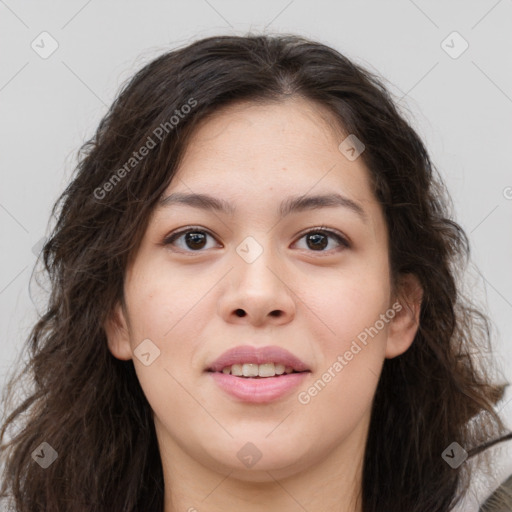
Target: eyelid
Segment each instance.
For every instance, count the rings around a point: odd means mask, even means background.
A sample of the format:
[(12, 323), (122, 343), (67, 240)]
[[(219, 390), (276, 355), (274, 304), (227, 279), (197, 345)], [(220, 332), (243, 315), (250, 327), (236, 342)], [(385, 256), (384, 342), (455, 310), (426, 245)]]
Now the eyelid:
[[(336, 229), (325, 226), (316, 226), (304, 230), (297, 235), (297, 241), (304, 237), (306, 235), (310, 233), (324, 232), (329, 236), (335, 239), (343, 248), (350, 248), (352, 245), (351, 241), (344, 235)], [(178, 230), (171, 233), (164, 238), (163, 243), (165, 246), (169, 245), (182, 235), (186, 234), (188, 232), (200, 231), (205, 233), (216, 239), (217, 239), (217, 235), (212, 232), (212, 231), (201, 226), (192, 225), (190, 226), (186, 226)], [(189, 250), (187, 251), (181, 251), (188, 253), (198, 253), (205, 252), (202, 250), (195, 251)], [(331, 251), (315, 251), (311, 250), (307, 252), (328, 253)]]

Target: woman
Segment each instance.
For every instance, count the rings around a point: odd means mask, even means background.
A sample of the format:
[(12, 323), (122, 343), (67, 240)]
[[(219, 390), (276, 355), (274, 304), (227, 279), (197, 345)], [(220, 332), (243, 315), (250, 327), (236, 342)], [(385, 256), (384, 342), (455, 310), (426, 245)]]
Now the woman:
[(53, 210), (58, 220), (42, 254), (53, 286), (48, 308), (30, 335), (31, 358), (25, 371), (35, 379), (32, 394), (8, 416), (2, 431), (21, 421), (21, 432), (2, 446), (6, 460), (3, 494), (13, 494), (16, 511), (218, 511), (449, 511), (459, 504), (468, 488), (474, 456), (506, 433), (493, 407), (503, 395), (504, 386), (493, 383), (474, 353), (489, 349), (488, 320), (458, 292), (459, 270), (469, 251), (466, 235), (447, 213), (447, 196), (419, 137), (400, 115), (380, 80), (329, 47), (294, 36), (209, 37), (159, 57), (139, 71), (123, 90), (84, 149), (75, 176)]

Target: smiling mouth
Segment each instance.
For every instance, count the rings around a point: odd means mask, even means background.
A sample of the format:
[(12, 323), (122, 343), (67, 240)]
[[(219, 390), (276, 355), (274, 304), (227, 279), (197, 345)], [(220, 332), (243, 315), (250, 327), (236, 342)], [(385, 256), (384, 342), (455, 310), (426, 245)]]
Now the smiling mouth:
[(220, 374), (222, 373), (236, 377), (238, 377), (248, 379), (265, 379), (272, 378), (285, 377), (290, 374), (304, 373), (308, 373), (310, 371), (296, 371), (294, 370), (290, 372), (278, 375), (273, 375), (264, 377), (262, 376), (252, 376), (238, 375), (234, 375), (230, 373), (220, 372), (216, 372), (212, 370), (208, 370), (209, 373), (215, 373)]
[[(284, 398), (291, 394), (293, 390), (308, 378), (305, 374), (312, 372), (308, 370), (295, 370), (291, 367), (282, 368), (278, 365), (272, 365), (268, 363), (263, 365), (253, 364), (236, 364), (229, 367), (224, 367), (222, 371), (215, 370), (211, 368), (205, 372), (220, 389), (236, 400), (245, 403), (265, 403)], [(232, 375), (231, 370), (241, 375)], [(272, 372), (272, 366), (277, 366)]]
[(292, 367), (276, 363), (266, 363), (262, 364), (250, 363), (244, 363), (242, 364), (235, 364), (224, 367), (221, 372), (211, 369), (207, 371), (214, 373), (219, 373), (247, 379), (265, 379), (279, 377), (284, 377), (290, 374), (310, 372), (307, 370), (296, 370)]

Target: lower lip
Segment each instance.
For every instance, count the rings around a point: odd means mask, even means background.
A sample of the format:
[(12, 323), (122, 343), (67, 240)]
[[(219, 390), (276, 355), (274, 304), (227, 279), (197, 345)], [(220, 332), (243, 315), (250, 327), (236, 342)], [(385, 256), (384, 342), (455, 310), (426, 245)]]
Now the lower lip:
[(288, 394), (295, 388), (299, 386), (310, 372), (292, 373), (274, 377), (258, 378), (244, 378), (218, 372), (208, 372), (220, 388), (230, 395), (244, 402), (261, 403), (273, 401), (283, 397)]

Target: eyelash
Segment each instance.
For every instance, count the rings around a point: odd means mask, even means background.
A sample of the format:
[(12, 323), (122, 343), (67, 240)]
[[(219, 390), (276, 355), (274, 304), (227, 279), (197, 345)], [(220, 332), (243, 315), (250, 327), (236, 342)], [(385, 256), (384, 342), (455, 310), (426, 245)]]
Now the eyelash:
[[(332, 237), (344, 248), (349, 248), (350, 245), (346, 238), (336, 231), (326, 227), (322, 226), (311, 229), (306, 232), (302, 233), (298, 239), (299, 240), (310, 234), (315, 234), (320, 233)], [(191, 226), (170, 234), (163, 240), (163, 244), (166, 246), (171, 244), (180, 237), (189, 233), (194, 232), (204, 233), (214, 238), (216, 237), (207, 230), (199, 227)], [(184, 250), (180, 249), (181, 252), (190, 253), (196, 253), (205, 252), (201, 249), (197, 250)], [(311, 250), (308, 252), (329, 253), (333, 250), (318, 250), (320, 251)]]

